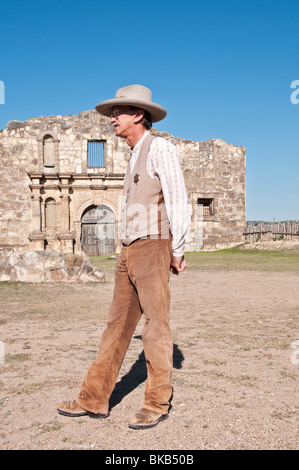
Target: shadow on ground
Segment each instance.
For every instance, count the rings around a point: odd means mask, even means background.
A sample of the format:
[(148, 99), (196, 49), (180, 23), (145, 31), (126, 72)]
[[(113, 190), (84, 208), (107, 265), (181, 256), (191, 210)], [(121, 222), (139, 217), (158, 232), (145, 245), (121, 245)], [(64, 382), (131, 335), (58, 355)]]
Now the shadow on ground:
[[(132, 392), (136, 388), (147, 379), (147, 371), (144, 352), (143, 350), (134, 364), (128, 373), (124, 376), (121, 379), (116, 385), (112, 394), (110, 398), (109, 405), (110, 410), (121, 402), (125, 396)], [(177, 369), (181, 369), (184, 357), (178, 346), (174, 343), (173, 352), (173, 367)], [(133, 338), (142, 340), (142, 337), (139, 335)]]

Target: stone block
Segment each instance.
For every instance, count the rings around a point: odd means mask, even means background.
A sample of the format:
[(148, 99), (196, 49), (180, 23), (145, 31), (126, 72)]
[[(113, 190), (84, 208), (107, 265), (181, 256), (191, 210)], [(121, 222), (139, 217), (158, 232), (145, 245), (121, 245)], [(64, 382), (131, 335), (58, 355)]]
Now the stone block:
[(59, 252), (52, 250), (38, 250), (36, 251), (29, 251), (22, 253), (11, 251), (6, 251), (0, 252), (0, 282), (6, 281), (15, 282), (30, 282), (34, 283), (45, 282), (85, 282), (96, 282), (100, 283), (105, 282), (105, 275), (97, 268), (91, 265), (87, 256), (82, 252), (75, 254), (70, 254)]

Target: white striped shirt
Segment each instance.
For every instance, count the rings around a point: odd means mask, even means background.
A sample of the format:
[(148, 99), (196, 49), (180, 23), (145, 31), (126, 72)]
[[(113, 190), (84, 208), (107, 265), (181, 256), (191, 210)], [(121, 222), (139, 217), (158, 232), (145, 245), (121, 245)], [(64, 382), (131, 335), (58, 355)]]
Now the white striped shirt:
[[(147, 170), (148, 174), (151, 178), (160, 180), (171, 231), (173, 238), (172, 246), (173, 250), (173, 256), (183, 256), (187, 232), (190, 222), (189, 206), (183, 174), (181, 168), (181, 157), (179, 151), (172, 143), (165, 139), (160, 137), (156, 137), (151, 144), (147, 161)], [(149, 131), (147, 131), (132, 150), (130, 163), (131, 173), (133, 172), (134, 166), (137, 160), (142, 143)]]

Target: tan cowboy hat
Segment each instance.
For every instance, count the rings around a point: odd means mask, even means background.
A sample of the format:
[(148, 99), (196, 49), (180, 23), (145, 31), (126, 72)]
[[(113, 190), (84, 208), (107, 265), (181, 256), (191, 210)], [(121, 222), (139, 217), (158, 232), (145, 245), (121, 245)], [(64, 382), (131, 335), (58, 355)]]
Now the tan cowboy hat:
[(148, 111), (151, 116), (153, 123), (164, 119), (167, 113), (165, 109), (161, 106), (153, 102), (152, 101), (152, 93), (150, 89), (144, 86), (140, 85), (131, 85), (118, 89), (114, 99), (104, 101), (97, 105), (96, 109), (99, 113), (109, 117), (111, 114), (114, 106), (123, 105), (129, 105), (137, 107), (144, 110)]

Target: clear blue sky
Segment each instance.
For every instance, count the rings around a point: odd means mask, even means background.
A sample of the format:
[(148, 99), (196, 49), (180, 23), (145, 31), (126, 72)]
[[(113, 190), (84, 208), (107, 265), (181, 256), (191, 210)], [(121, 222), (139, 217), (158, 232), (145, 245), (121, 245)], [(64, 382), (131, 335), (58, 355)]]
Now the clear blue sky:
[(299, 219), (299, 104), (291, 103), (292, 82), (299, 79), (299, 0), (293, 0), (221, 0), (155, 0), (148, 2), (132, 0), (112, 1), (92, 0), (14, 1), (2, 0), (0, 12), (0, 80), (5, 84), (5, 103), (0, 105), (0, 130), (11, 120), (24, 120), (39, 116), (75, 114), (93, 108), (99, 102), (113, 97), (117, 88), (130, 84), (139, 83), (152, 88), (154, 101), (164, 106), (168, 112), (167, 118), (155, 126), (179, 137), (201, 141), (216, 137), (232, 144), (245, 146), (247, 153), (247, 220), (272, 220)]

